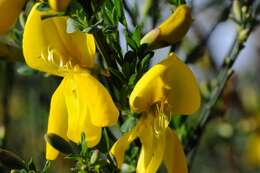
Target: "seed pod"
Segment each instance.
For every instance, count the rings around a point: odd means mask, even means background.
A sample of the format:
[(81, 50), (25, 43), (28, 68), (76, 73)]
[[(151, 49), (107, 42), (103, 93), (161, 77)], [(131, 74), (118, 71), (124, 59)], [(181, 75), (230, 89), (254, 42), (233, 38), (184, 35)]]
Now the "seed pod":
[(73, 151), (71, 146), (66, 140), (59, 136), (55, 134), (51, 133), (45, 135), (45, 140), (53, 147), (57, 150), (65, 154), (71, 154)]

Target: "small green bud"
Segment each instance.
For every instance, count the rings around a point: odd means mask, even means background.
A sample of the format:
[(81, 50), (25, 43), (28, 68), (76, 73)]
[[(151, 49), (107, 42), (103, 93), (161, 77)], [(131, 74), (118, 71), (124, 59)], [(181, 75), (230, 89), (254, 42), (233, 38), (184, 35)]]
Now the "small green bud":
[(233, 8), (232, 6), (234, 17), (235, 19), (240, 22), (242, 21), (242, 15), (240, 1), (238, 0), (234, 0), (233, 3)]
[(243, 29), (245, 30), (241, 30), (238, 34), (238, 39), (239, 43), (243, 43), (247, 38), (249, 33), (249, 30), (247, 29)]
[(20, 171), (18, 170), (14, 170), (14, 169), (9, 172), (11, 173), (20, 173)]
[(46, 143), (47, 142), (53, 147), (59, 151), (65, 154), (71, 154), (73, 151), (71, 146), (66, 140), (59, 136), (55, 134), (51, 133), (47, 134), (45, 136)]
[(240, 9), (242, 9), (242, 13), (244, 14), (248, 12), (248, 7), (246, 6), (244, 6)]
[(99, 150), (94, 150), (92, 154), (90, 159), (90, 163), (93, 164), (98, 160), (99, 154), (100, 153)]

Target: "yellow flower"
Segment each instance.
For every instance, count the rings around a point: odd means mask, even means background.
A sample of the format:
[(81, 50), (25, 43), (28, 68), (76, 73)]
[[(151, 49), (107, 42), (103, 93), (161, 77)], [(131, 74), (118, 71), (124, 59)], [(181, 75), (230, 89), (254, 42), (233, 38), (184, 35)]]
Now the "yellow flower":
[[(81, 133), (85, 131), (88, 148), (97, 145), (100, 140), (102, 127), (111, 125), (117, 122), (119, 113), (109, 93), (101, 83), (91, 75), (89, 70), (95, 66), (95, 43), (93, 35), (77, 32), (68, 34), (66, 31), (66, 23), (67, 17), (54, 17), (42, 20), (41, 17), (46, 14), (51, 15), (53, 11), (42, 12), (37, 10), (38, 3), (32, 9), (29, 15), (25, 26), (23, 38), (23, 51), (26, 63), (31, 67), (48, 73), (64, 77), (61, 83), (54, 93), (51, 100), (50, 111), (48, 126), (48, 133), (54, 133), (66, 139), (69, 139), (75, 142), (80, 142)], [(58, 151), (47, 143), (46, 154), (46, 158), (51, 161), (57, 157)]]
[(124, 158), (124, 153), (130, 143), (138, 137), (142, 143), (142, 147), (137, 166), (137, 173), (155, 173), (163, 161), (169, 173), (186, 173), (187, 169), (185, 157), (182, 147), (175, 133), (168, 126), (172, 114), (191, 114), (199, 108), (200, 104), (200, 96), (196, 81), (190, 69), (177, 58), (175, 54), (172, 53), (169, 57), (153, 67), (139, 80), (130, 96), (130, 107), (134, 112), (141, 113), (140, 119), (135, 128), (125, 134), (115, 143), (111, 149), (111, 154), (115, 156), (119, 168), (121, 168)]
[(57, 11), (62, 11), (66, 10), (66, 9), (70, 2), (70, 0), (49, 0), (49, 5), (50, 3), (51, 8)]
[(4, 34), (9, 31), (10, 28), (14, 25), (16, 20), (20, 13), (26, 1), (27, 0), (0, 0), (0, 35)]
[(141, 45), (145, 43), (150, 44), (151, 48), (155, 48), (153, 49), (164, 47), (175, 43), (181, 40), (183, 37), (187, 32), (192, 22), (191, 11), (191, 9), (186, 5), (179, 5), (172, 15), (168, 18), (157, 28), (156, 28), (145, 35), (141, 41)]
[(259, 167), (260, 165), (260, 115), (258, 111), (256, 111), (256, 113), (248, 118), (248, 119), (243, 120), (240, 124), (240, 128), (249, 134), (248, 139), (246, 142), (245, 152), (244, 155), (247, 163), (252, 166), (257, 167)]
[(246, 158), (248, 163), (253, 166), (260, 166), (260, 134), (255, 133), (250, 135), (248, 140), (247, 142), (246, 151), (246, 155), (245, 159)]

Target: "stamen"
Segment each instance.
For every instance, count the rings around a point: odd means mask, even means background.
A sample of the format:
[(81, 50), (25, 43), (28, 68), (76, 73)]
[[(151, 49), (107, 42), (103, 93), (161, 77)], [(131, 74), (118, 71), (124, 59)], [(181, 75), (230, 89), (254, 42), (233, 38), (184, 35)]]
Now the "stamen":
[(66, 62), (62, 57), (64, 56), (57, 51), (49, 46), (47, 49), (47, 57), (44, 50), (43, 53), (42, 51), (40, 58), (49, 66), (53, 66), (53, 68), (57, 68), (60, 72), (66, 72), (72, 70), (74, 70), (74, 65), (71, 59), (66, 60)]
[(155, 116), (153, 124), (154, 130), (155, 135), (158, 136), (159, 136), (164, 133), (168, 126), (170, 122), (171, 118), (170, 114), (165, 114), (165, 104), (168, 104), (164, 102), (161, 102), (160, 105), (156, 104)]

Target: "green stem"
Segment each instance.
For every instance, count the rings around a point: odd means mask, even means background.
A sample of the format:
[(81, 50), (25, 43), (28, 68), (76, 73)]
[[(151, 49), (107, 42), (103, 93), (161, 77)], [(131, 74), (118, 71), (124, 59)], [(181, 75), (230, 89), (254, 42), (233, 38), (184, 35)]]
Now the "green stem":
[(216, 81), (217, 79), (217, 83), (215, 87), (212, 91), (208, 102), (203, 105), (205, 106), (202, 107), (198, 123), (196, 127), (194, 129), (190, 137), (190, 140), (187, 145), (186, 152), (189, 153), (189, 166), (190, 170), (192, 168), (192, 164), (198, 148), (200, 140), (205, 129), (211, 117), (211, 111), (220, 97), (227, 83), (233, 72), (233, 66), (240, 52), (243, 48), (245, 46), (243, 46), (247, 39), (253, 29), (254, 26), (251, 26), (250, 31), (245, 39), (241, 42), (238, 37), (238, 32), (235, 38), (227, 57), (225, 59), (221, 69), (217, 76)]
[(105, 127), (103, 131), (106, 143), (107, 151), (111, 150), (110, 149), (110, 145), (108, 133), (106, 128)]

